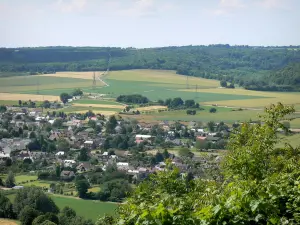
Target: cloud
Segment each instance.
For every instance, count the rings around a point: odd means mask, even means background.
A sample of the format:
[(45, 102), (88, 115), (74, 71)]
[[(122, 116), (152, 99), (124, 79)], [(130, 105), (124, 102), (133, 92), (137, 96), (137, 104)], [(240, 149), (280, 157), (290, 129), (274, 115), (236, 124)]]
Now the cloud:
[(58, 10), (62, 12), (71, 12), (82, 11), (87, 5), (87, 1), (89, 0), (57, 0), (54, 5), (54, 7)]
[(167, 11), (173, 10), (177, 7), (175, 5), (171, 3), (164, 0), (131, 0), (131, 2), (127, 5), (126, 6), (121, 8), (121, 6), (116, 12), (121, 15), (125, 16), (138, 17), (151, 16)]
[(291, 2), (288, 0), (259, 0), (259, 3), (258, 1), (259, 6), (263, 7), (267, 9), (281, 9), (288, 10), (292, 9)]
[(220, 0), (219, 4), (217, 8), (218, 9), (213, 10), (213, 14), (216, 15), (231, 15), (233, 13), (237, 10), (241, 9), (245, 7), (245, 2), (244, 4), (243, 0)]

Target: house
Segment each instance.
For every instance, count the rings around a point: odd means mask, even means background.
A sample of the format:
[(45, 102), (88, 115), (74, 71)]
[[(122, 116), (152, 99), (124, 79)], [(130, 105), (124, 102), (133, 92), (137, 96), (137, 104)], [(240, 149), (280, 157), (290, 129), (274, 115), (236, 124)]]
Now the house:
[(115, 165), (117, 165), (117, 169), (123, 171), (128, 171), (129, 169), (129, 163), (127, 162), (119, 162)]
[(207, 138), (206, 136), (197, 136), (196, 139), (197, 140), (204, 142)]
[(64, 167), (73, 167), (76, 163), (76, 161), (74, 160), (65, 160), (63, 161)]
[(90, 163), (86, 162), (83, 162), (79, 164), (76, 168), (78, 172), (85, 172), (89, 171), (93, 169), (93, 167)]
[(60, 178), (63, 180), (70, 180), (74, 179), (75, 175), (73, 171), (67, 171), (63, 170), (60, 175)]
[(58, 152), (54, 155), (58, 156), (62, 156), (66, 153), (65, 152), (61, 151)]
[(94, 142), (90, 140), (89, 141), (85, 141), (84, 143), (84, 147), (89, 148), (93, 148), (93, 146)]

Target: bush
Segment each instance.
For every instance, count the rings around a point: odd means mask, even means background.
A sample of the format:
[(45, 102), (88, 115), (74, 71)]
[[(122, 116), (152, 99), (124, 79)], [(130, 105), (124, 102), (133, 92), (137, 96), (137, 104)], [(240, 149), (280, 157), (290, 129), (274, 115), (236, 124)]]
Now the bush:
[(212, 113), (216, 113), (217, 111), (217, 109), (215, 108), (210, 108), (209, 112)]

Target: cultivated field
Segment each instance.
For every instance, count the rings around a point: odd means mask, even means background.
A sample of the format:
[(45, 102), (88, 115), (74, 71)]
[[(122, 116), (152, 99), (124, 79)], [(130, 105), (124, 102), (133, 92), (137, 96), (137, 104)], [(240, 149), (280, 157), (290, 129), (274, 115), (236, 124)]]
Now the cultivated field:
[(0, 100), (9, 101), (15, 101), (14, 104), (18, 104), (18, 100), (26, 101), (30, 100), (35, 101), (41, 101), (45, 100), (54, 101), (59, 101), (59, 96), (55, 96), (47, 95), (47, 96), (32, 94), (22, 94), (4, 93), (0, 93)]
[[(271, 103), (281, 102), (285, 104), (295, 104), (296, 110), (300, 110), (300, 93), (265, 92), (257, 91), (251, 91), (238, 88), (234, 89), (229, 89), (219, 88), (219, 81), (193, 77), (189, 77), (178, 75), (175, 71), (157, 70), (127, 70), (123, 71), (113, 71), (103, 78), (108, 85), (107, 87), (98, 79), (96, 89), (92, 89), (93, 72), (59, 72), (55, 74), (49, 74), (34, 76), (21, 76), (0, 78), (0, 87), (1, 89), (0, 100), (16, 101), (21, 100), (32, 100), (37, 101), (48, 100), (53, 101), (59, 99), (59, 95), (63, 92), (71, 92), (76, 88), (80, 88), (86, 93), (104, 94), (106, 99), (113, 99), (122, 94), (140, 94), (147, 97), (151, 100), (155, 100), (179, 97), (183, 99), (193, 99), (202, 106), (209, 105), (215, 105), (227, 107), (234, 107), (253, 108), (258, 109), (255, 111), (251, 110), (237, 111), (233, 112), (229, 110), (221, 113), (211, 114), (206, 111), (197, 113), (195, 116), (187, 116), (185, 111), (167, 112), (163, 112), (154, 114), (140, 115), (146, 120), (182, 120), (184, 121), (197, 120), (209, 121), (207, 120), (240, 121), (257, 118), (257, 113), (262, 111), (263, 108)], [(112, 100), (96, 99), (83, 99), (74, 102), (72, 106), (62, 110), (66, 112), (85, 112), (89, 110), (107, 115), (111, 115), (121, 111), (125, 106)], [(146, 108), (136, 108), (142, 112), (157, 111), (159, 107), (148, 107)], [(291, 124), (292, 127), (300, 127), (300, 119), (296, 119)], [(102, 72), (96, 72), (96, 77), (101, 76)], [(38, 90), (41, 95), (36, 95)]]

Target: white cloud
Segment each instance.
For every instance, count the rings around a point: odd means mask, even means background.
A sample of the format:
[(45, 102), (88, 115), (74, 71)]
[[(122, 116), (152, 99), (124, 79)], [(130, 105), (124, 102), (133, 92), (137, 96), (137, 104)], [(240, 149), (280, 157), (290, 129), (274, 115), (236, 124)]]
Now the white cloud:
[(218, 9), (213, 10), (213, 14), (218, 15), (229, 15), (233, 13), (237, 10), (241, 9), (245, 7), (245, 2), (244, 4), (243, 0), (220, 0), (219, 4), (217, 8)]
[(125, 16), (137, 17), (148, 16), (157, 15), (155, 14), (175, 9), (176, 7), (175, 5), (169, 2), (161, 0), (131, 0), (129, 4), (124, 7), (120, 7), (116, 12), (118, 14)]
[(54, 5), (54, 7), (60, 11), (64, 12), (68, 12), (81, 11), (85, 8), (87, 4), (87, 0), (57, 0)]
[(258, 5), (268, 9), (281, 9), (290, 10), (292, 8), (291, 3), (289, 0), (259, 0)]

